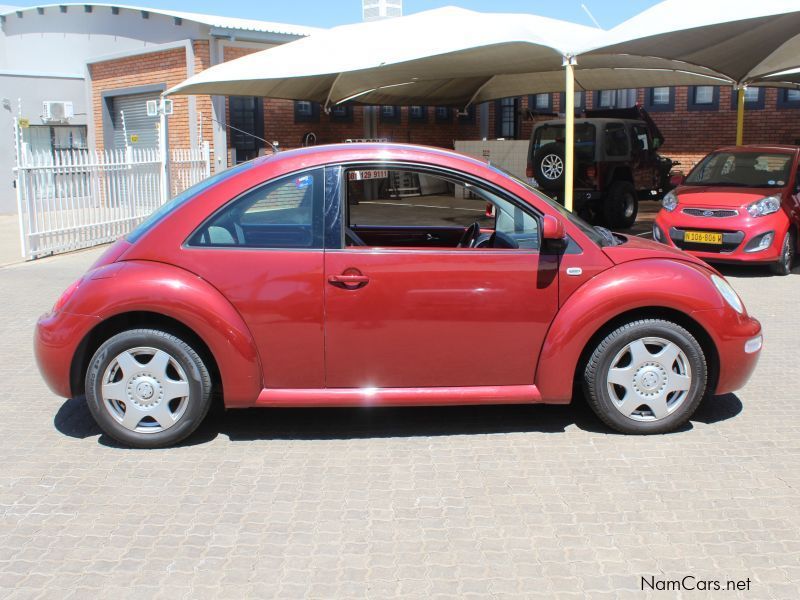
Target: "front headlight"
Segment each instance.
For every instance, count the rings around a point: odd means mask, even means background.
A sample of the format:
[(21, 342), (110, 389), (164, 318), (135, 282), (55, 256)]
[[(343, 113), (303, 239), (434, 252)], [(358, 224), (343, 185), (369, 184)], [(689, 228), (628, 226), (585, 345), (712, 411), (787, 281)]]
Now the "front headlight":
[(759, 217), (771, 214), (777, 212), (780, 208), (780, 198), (777, 196), (768, 196), (757, 201), (747, 206), (748, 213), (753, 217)]
[(668, 212), (672, 212), (678, 205), (678, 200), (677, 196), (674, 191), (670, 191), (662, 198), (662, 207)]
[(725, 279), (714, 274), (712, 274), (711, 279), (717, 289), (728, 304), (740, 314), (744, 314), (744, 307), (742, 302), (735, 291)]

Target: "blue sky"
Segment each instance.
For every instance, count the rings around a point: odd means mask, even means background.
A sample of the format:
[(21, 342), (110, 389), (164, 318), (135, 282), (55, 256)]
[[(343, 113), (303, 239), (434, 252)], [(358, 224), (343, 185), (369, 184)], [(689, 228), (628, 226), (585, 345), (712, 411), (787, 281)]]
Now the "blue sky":
[[(221, 2), (217, 0), (122, 0), (124, 4), (257, 19), (284, 22), (302, 25), (325, 27), (361, 21), (361, 0), (280, 0)], [(591, 26), (592, 22), (581, 8), (582, 2), (573, 0), (452, 0), (404, 0), (404, 12), (408, 14), (442, 6), (453, 5), (479, 11), (530, 13), (567, 20)], [(628, 18), (657, 3), (657, 0), (583, 0), (586, 5), (603, 28), (611, 28)], [(2, 4), (26, 6), (53, 3), (57, 0), (1, 0)]]

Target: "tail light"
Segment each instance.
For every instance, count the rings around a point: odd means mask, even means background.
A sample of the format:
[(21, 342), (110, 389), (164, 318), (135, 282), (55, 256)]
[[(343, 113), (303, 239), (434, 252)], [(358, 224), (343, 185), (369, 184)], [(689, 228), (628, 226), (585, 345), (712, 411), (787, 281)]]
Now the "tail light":
[(494, 213), (495, 208), (493, 204), (487, 202), (485, 212), (485, 216), (489, 218), (490, 218), (494, 217), (495, 213), (495, 211)]
[(52, 312), (58, 312), (68, 301), (79, 287), (83, 280), (82, 277), (71, 284), (62, 294), (55, 303), (53, 307)]
[(532, 178), (536, 175), (534, 175), (534, 171), (533, 164), (530, 162), (527, 163), (526, 172), (526, 177), (528, 178)]
[(590, 179), (595, 179), (597, 174), (597, 171), (595, 166), (588, 166), (586, 169), (586, 177)]

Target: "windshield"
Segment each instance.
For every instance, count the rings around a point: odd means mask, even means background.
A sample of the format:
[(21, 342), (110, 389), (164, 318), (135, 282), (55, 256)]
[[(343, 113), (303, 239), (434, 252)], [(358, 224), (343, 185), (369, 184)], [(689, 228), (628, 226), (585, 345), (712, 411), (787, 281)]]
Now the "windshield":
[(685, 180), (685, 185), (722, 186), (764, 188), (769, 187), (783, 187), (788, 184), (792, 159), (791, 154), (777, 153), (732, 151), (732, 152), (721, 151), (709, 154), (694, 168)]
[(617, 240), (613, 236), (609, 236), (594, 227), (558, 203), (524, 181), (506, 170), (490, 164), (489, 167), (495, 171), (511, 179), (517, 183), (523, 186), (556, 210), (578, 228), (597, 245), (603, 247), (617, 244)]
[(249, 161), (228, 169), (227, 169), (196, 184), (190, 187), (164, 204), (152, 213), (125, 237), (129, 243), (135, 243), (146, 233), (163, 219), (184, 204), (210, 187), (235, 175), (253, 166), (253, 161)]

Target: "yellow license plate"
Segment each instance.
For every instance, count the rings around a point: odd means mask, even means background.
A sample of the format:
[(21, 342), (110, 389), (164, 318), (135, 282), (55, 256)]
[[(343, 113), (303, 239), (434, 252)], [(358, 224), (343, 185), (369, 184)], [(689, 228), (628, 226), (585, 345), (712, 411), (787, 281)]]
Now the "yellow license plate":
[(722, 233), (699, 231), (686, 231), (684, 234), (684, 241), (689, 242), (707, 244), (714, 244), (721, 245), (723, 242), (723, 237)]

